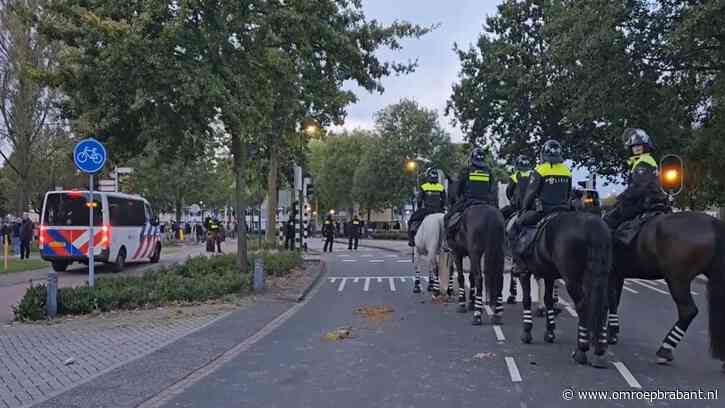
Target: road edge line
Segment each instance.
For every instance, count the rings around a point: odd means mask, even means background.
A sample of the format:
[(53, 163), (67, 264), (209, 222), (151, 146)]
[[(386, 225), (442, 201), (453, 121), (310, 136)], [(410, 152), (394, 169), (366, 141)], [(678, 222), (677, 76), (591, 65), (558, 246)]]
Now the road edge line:
[(326, 262), (320, 259), (321, 260), (308, 261), (306, 262), (315, 263), (320, 263), (320, 268), (317, 274), (313, 280), (300, 294), (297, 298), (295, 302), (302, 302), (313, 288), (319, 283), (323, 275), (325, 275), (327, 271), (327, 266)]

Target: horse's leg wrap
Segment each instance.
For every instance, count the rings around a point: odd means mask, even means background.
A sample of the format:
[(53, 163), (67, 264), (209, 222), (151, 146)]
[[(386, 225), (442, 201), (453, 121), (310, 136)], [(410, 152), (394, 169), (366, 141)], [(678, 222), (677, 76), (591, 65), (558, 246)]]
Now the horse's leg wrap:
[(555, 337), (556, 320), (556, 311), (552, 308), (547, 308), (546, 315), (547, 322), (546, 327), (545, 341), (549, 342), (553, 342)]
[(673, 360), (673, 351), (678, 345), (683, 338), (686, 332), (687, 327), (683, 328), (679, 327), (680, 321), (672, 327), (663, 341), (661, 346), (656, 354), (658, 358), (657, 362), (661, 364), (669, 362)]
[(503, 304), (503, 300), (502, 296), (498, 296), (496, 299), (495, 307), (494, 312), (495, 315), (500, 316), (503, 314), (504, 309)]
[(453, 295), (454, 291), (453, 287), (454, 287), (453, 271), (449, 269), (448, 283), (447, 294), (449, 297)]
[(419, 293), (421, 292), (420, 285), (420, 272), (419, 268), (415, 267), (415, 277), (413, 293)]
[(507, 303), (510, 304), (514, 304), (516, 303), (517, 291), (517, 278), (513, 276), (513, 273), (510, 277), (509, 297), (507, 299)]
[(587, 364), (588, 362), (587, 353), (590, 347), (589, 333), (587, 328), (581, 325), (581, 321), (578, 326), (577, 347), (572, 356), (575, 361), (579, 364)]
[(607, 326), (608, 332), (608, 340), (609, 344), (615, 344), (618, 342), (619, 324), (619, 318), (617, 313), (608, 313), (608, 322)]
[(473, 325), (481, 325), (482, 323), (482, 316), (483, 300), (482, 296), (476, 295), (475, 298), (475, 305), (473, 321)]

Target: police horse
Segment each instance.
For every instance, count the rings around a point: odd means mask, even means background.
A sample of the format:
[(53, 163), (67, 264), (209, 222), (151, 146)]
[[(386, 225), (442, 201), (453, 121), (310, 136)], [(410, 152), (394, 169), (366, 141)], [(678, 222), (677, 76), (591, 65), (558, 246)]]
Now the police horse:
[(523, 255), (523, 267), (520, 276), (520, 281), (523, 294), (523, 333), (521, 338), (524, 343), (531, 343), (533, 324), (531, 306), (531, 275), (538, 279), (543, 279), (545, 284), (544, 301), (546, 308), (546, 326), (545, 341), (550, 343), (555, 340), (555, 332), (556, 316), (554, 308), (553, 289), (555, 280), (561, 278), (566, 284), (566, 288), (574, 303), (579, 317), (577, 343), (577, 347), (572, 356), (577, 363), (588, 364), (587, 352), (592, 344), (595, 353), (590, 365), (604, 369), (607, 365), (605, 356), (608, 345), (606, 327), (609, 273), (612, 261), (612, 238), (608, 227), (598, 216), (585, 212), (564, 212), (547, 216), (540, 224), (539, 230), (530, 250)]
[[(441, 245), (445, 234), (444, 227), (444, 213), (433, 213), (426, 216), (421, 223), (415, 235), (414, 260), (415, 277), (414, 288), (414, 293), (420, 293), (420, 271), (424, 268), (428, 271), (429, 291), (433, 291), (434, 298), (440, 294), (439, 271)], [(449, 291), (451, 290), (450, 279), (449, 277)]]
[[(674, 359), (673, 351), (683, 338), (698, 310), (691, 294), (691, 281), (701, 274), (706, 275), (709, 310), (709, 330), (711, 354), (713, 358), (725, 361), (725, 223), (705, 214), (690, 212), (657, 215), (646, 222), (629, 246), (614, 239), (614, 268), (610, 278), (609, 321), (609, 344), (616, 344), (618, 340), (619, 322), (617, 311), (625, 278), (634, 278), (648, 280), (664, 279), (677, 308), (678, 319), (665, 337), (656, 354), (658, 364), (668, 364)], [(725, 372), (725, 363), (722, 367)]]

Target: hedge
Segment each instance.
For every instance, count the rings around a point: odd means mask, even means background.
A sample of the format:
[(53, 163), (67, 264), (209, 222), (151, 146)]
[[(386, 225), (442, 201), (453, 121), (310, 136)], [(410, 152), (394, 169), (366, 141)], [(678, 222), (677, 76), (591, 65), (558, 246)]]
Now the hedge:
[[(85, 286), (70, 288), (60, 288), (58, 292), (58, 315), (81, 315), (99, 311), (104, 312), (117, 309), (132, 309), (157, 306), (173, 303), (199, 302), (222, 298), (226, 295), (248, 291), (251, 287), (251, 272), (243, 281), (237, 269), (235, 255), (225, 255), (211, 258), (199, 257), (191, 259), (185, 263), (148, 272), (139, 277), (102, 277), (96, 280), (95, 288)], [(14, 309), (15, 321), (30, 321), (46, 319), (46, 286), (41, 284), (29, 288), (19, 304)], [(298, 252), (264, 252), (250, 255), (249, 270), (253, 270), (254, 257), (262, 256), (268, 274), (276, 276), (284, 275), (297, 266), (302, 265), (302, 257)]]

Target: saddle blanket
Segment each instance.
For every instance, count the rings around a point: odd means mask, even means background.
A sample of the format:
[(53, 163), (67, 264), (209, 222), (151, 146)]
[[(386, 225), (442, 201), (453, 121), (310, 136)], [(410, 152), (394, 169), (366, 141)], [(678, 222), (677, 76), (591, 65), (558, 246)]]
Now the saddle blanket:
[(664, 214), (660, 210), (655, 212), (648, 212), (640, 215), (630, 220), (624, 222), (614, 231), (613, 236), (614, 239), (622, 243), (623, 245), (628, 246), (636, 239), (643, 226), (650, 220), (659, 215)]

